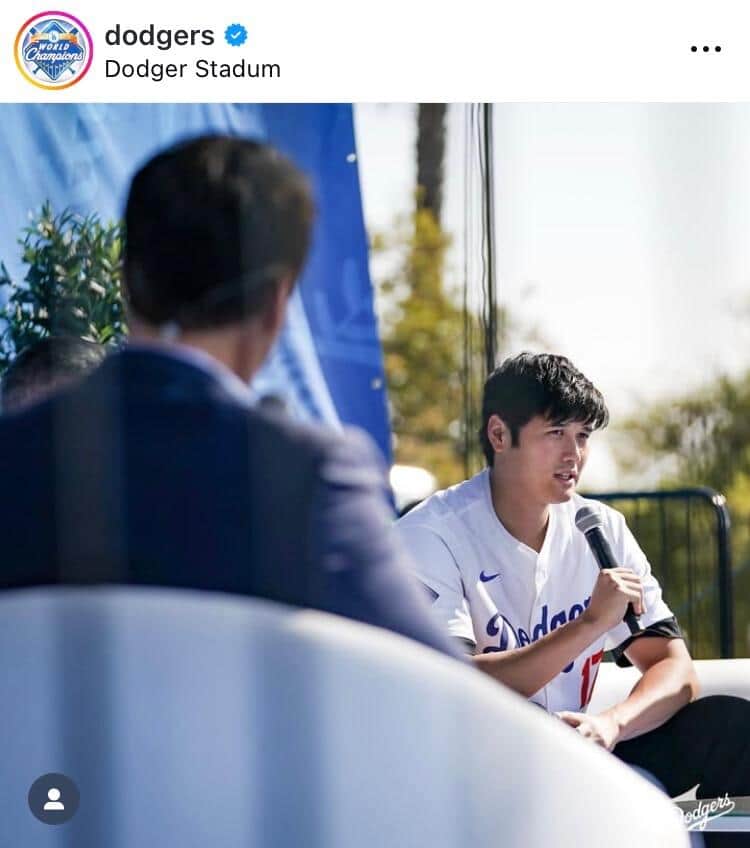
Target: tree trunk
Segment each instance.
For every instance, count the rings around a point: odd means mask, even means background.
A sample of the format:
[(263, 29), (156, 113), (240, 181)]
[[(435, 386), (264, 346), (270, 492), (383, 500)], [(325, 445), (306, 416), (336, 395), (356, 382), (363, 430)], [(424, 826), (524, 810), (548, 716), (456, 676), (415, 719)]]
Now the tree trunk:
[(436, 223), (440, 224), (442, 208), (445, 142), (445, 118), (447, 107), (444, 103), (418, 104), (417, 162), (418, 209), (429, 209), (433, 214)]

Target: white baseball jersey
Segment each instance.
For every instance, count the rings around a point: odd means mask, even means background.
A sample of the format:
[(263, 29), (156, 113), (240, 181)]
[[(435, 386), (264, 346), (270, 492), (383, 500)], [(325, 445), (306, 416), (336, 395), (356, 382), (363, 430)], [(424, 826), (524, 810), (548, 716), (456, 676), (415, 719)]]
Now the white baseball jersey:
[[(538, 553), (512, 536), (497, 518), (491, 499), (489, 469), (484, 470), (469, 480), (433, 495), (397, 522), (396, 531), (415, 561), (418, 576), (434, 597), (433, 610), (440, 624), (453, 636), (476, 644), (476, 653), (508, 650), (526, 645), (579, 616), (588, 605), (599, 569), (583, 534), (574, 525), (576, 510), (587, 504), (596, 504), (602, 514), (604, 531), (619, 565), (632, 570), (642, 578), (646, 611), (639, 619), (642, 628), (674, 615), (663, 600), (660, 586), (652, 575), (650, 565), (618, 511), (575, 495), (566, 503), (550, 505), (549, 523), (542, 548)], [(563, 710), (586, 711), (604, 652), (621, 644), (631, 635), (626, 623), (621, 623), (593, 643), (545, 687), (530, 698), (549, 712)]]

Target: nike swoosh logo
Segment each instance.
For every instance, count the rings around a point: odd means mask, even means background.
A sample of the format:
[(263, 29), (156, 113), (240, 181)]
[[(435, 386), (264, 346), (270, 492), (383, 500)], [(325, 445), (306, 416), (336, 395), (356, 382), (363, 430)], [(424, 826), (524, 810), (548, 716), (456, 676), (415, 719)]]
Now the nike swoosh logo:
[(489, 582), (500, 576), (500, 573), (496, 573), (488, 575), (482, 570), (480, 574), (480, 582)]

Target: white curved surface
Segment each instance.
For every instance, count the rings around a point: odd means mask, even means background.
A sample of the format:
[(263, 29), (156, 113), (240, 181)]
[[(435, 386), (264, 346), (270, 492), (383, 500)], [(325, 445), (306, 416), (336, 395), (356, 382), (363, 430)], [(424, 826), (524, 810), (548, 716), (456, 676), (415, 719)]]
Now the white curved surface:
[[(733, 695), (750, 700), (750, 658), (734, 659), (695, 660), (694, 664), (701, 688), (699, 697), (720, 694)], [(635, 667), (621, 668), (612, 663), (608, 662), (601, 665), (589, 707), (588, 712), (597, 713), (625, 699), (641, 675)]]
[[(473, 670), (401, 637), (319, 613), (290, 610), (262, 602), (214, 594), (139, 588), (96, 588), (12, 591), (0, 597), (0, 649), (5, 662), (0, 684), (4, 734), (0, 773), (0, 844), (31, 848), (69, 845), (78, 848), (146, 848), (150, 846), (299, 848), (466, 848), (470, 846), (600, 846), (605, 832), (608, 848), (637, 845), (679, 848), (689, 841), (668, 799), (616, 760), (546, 714)], [(78, 783), (82, 803), (76, 816), (62, 827), (43, 826), (30, 815), (25, 796), (32, 781), (50, 770), (65, 773)]]

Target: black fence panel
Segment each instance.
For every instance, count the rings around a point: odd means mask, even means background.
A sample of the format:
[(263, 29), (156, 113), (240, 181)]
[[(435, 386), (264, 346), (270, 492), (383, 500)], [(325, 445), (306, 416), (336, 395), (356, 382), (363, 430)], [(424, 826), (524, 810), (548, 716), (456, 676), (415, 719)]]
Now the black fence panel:
[(654, 574), (661, 584), (666, 601), (677, 617), (684, 632), (693, 657), (697, 659), (734, 656), (733, 597), (729, 513), (724, 496), (708, 488), (687, 488), (678, 490), (618, 492), (590, 494), (586, 496), (609, 504), (624, 514), (630, 528), (650, 561)]

